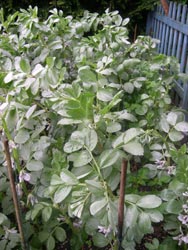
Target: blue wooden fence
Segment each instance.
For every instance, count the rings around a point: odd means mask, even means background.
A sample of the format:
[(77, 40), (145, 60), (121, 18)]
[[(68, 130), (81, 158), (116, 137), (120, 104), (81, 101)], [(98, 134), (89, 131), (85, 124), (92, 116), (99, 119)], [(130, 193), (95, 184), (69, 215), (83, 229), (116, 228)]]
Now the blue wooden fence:
[[(154, 11), (150, 12), (148, 16), (147, 25), (147, 31), (146, 29), (147, 34), (155, 38), (160, 40), (160, 43), (158, 47), (158, 52), (165, 54), (169, 56), (175, 56), (178, 60), (180, 64), (180, 68), (181, 72), (188, 74), (188, 9), (187, 5), (179, 4), (175, 2), (169, 2), (169, 9), (168, 16), (165, 15), (164, 11), (162, 6), (157, 6)], [(183, 84), (177, 81), (175, 89), (176, 93), (174, 97), (176, 104), (178, 104), (185, 109), (188, 109), (188, 84)]]

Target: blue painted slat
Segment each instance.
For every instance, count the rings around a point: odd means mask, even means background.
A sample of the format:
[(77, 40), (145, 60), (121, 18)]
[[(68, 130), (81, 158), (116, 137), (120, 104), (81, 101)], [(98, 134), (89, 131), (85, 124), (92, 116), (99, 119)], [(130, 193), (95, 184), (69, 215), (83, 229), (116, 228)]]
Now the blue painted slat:
[(180, 66), (180, 71), (183, 72), (184, 72), (186, 60), (187, 54), (187, 47), (188, 37), (185, 35), (184, 34), (183, 43), (182, 52)]
[(168, 25), (175, 30), (179, 30), (181, 32), (186, 35), (188, 35), (188, 24), (183, 24), (180, 22), (175, 21), (170, 18), (166, 16), (158, 16), (155, 14), (154, 13), (156, 20), (157, 20), (167, 24)]
[[(177, 47), (178, 40), (179, 34), (178, 30), (174, 30), (174, 36), (172, 50), (172, 54), (170, 55), (174, 56), (176, 55)], [(177, 12), (175, 20), (178, 21), (180, 20), (180, 17), (182, 6), (180, 3), (177, 8)]]
[[(150, 22), (151, 23), (150, 30), (152, 30), (153, 37), (158, 39), (161, 41), (160, 46), (158, 49), (159, 52), (166, 54), (170, 56), (176, 56), (180, 63), (180, 68), (181, 72), (185, 72), (188, 73), (188, 9), (187, 5), (177, 4), (171, 1), (169, 4), (169, 11), (168, 16), (166, 16), (162, 7), (162, 6), (157, 7), (153, 13), (152, 11), (152, 16)], [(188, 84), (183, 84), (180, 80), (176, 82), (175, 90), (176, 96), (175, 94), (174, 99), (184, 108), (188, 109)]]
[[(183, 40), (183, 36), (182, 32), (179, 32), (178, 44), (177, 45), (176, 57), (180, 63), (181, 53), (182, 46)], [(182, 11), (181, 19), (181, 23), (184, 24), (186, 23), (187, 9), (187, 5), (184, 5)]]

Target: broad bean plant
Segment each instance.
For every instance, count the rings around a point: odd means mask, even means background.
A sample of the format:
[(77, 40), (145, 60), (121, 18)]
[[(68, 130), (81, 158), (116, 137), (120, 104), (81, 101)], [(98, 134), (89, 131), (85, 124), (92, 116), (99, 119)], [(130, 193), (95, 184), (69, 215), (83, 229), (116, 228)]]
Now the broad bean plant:
[(156, 239), (145, 244), (147, 249), (179, 249), (188, 246), (188, 208), (186, 184), (188, 180), (188, 149), (182, 142), (187, 137), (188, 127), (184, 112), (171, 104), (170, 92), (176, 80), (181, 78), (185, 80), (186, 76), (179, 73), (179, 66), (175, 58), (157, 54), (156, 48), (158, 41), (146, 36), (141, 36), (133, 43), (129, 42), (127, 26), (129, 19), (122, 19), (117, 11), (111, 12), (107, 11), (102, 15), (85, 11), (83, 16), (78, 18), (63, 15), (63, 11), (52, 10), (46, 20), (41, 20), (38, 15), (38, 8), (28, 8), (9, 16), (5, 21), (2, 8), (0, 14), (0, 126), (1, 131), (0, 152), (0, 249), (20, 249), (19, 233), (14, 215), (14, 209), (6, 165), (3, 142), (4, 136), (8, 140), (25, 236), (29, 249), (34, 250), (44, 249), (53, 250), (68, 243), (70, 249), (81, 250), (85, 244), (97, 249), (107, 246), (111, 249), (118, 249), (117, 233), (119, 189), (122, 159), (126, 161), (128, 166), (124, 207), (123, 236), (122, 247), (126, 250), (134, 250), (146, 234), (153, 234), (156, 226), (162, 225), (166, 239)]

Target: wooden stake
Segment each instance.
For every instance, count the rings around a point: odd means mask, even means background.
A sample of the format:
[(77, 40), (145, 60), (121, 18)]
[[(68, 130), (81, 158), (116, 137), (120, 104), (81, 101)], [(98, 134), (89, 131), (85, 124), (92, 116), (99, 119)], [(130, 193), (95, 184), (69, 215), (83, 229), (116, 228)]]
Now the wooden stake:
[(120, 188), (119, 206), (118, 207), (118, 234), (119, 246), (119, 250), (121, 249), (122, 235), (123, 231), (124, 213), (124, 206), (125, 192), (126, 180), (127, 166), (127, 162), (124, 158), (122, 161), (121, 170)]
[(168, 16), (169, 8), (169, 6), (167, 0), (161, 0), (161, 4), (165, 12), (165, 15)]
[(3, 141), (5, 155), (6, 157), (7, 167), (8, 175), (10, 183), (10, 186), (12, 194), (15, 211), (17, 223), (18, 225), (18, 230), (19, 230), (22, 247), (23, 250), (27, 250), (28, 249), (27, 246), (24, 235), (23, 227), (21, 217), (21, 215), (19, 203), (15, 185), (13, 173), (12, 166), (11, 158), (10, 153), (8, 140), (5, 138)]

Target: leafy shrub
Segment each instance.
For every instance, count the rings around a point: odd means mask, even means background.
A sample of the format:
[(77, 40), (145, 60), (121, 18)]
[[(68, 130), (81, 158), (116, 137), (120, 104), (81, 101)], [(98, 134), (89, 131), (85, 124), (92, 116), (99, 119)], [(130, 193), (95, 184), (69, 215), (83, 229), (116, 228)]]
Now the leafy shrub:
[[(98, 247), (111, 245), (112, 249), (117, 249), (117, 215), (121, 161), (126, 158), (128, 166), (125, 201), (124, 228), (122, 245), (124, 249), (135, 249), (136, 243), (140, 242), (145, 234), (152, 233), (156, 224), (163, 221), (165, 230), (175, 236), (179, 233), (178, 224), (178, 217), (184, 203), (182, 192), (186, 192), (186, 182), (188, 177), (186, 172), (187, 150), (186, 146), (181, 147), (181, 141), (188, 130), (184, 115), (179, 109), (172, 108), (169, 92), (178, 76), (178, 66), (175, 59), (157, 54), (155, 48), (157, 42), (149, 37), (139, 37), (132, 45), (128, 39), (127, 25), (129, 18), (124, 19), (116, 12), (106, 12), (101, 16), (86, 11), (81, 19), (75, 19), (71, 16), (64, 17), (62, 11), (53, 10), (45, 22), (38, 19), (37, 8), (30, 8), (10, 16), (5, 20), (1, 19), (0, 54), (0, 82), (1, 102), (0, 109), (1, 121), (0, 125), (3, 133), (8, 138), (21, 206), (27, 240), (32, 250), (45, 248), (49, 250), (55, 249), (62, 242), (69, 240), (71, 249), (80, 249), (87, 242)], [(1, 249), (13, 249), (18, 241), (14, 223), (11, 219), (13, 208), (6, 169), (6, 162), (1, 141), (0, 146), (0, 195), (2, 214), (0, 214)], [(165, 249), (165, 242), (160, 249)], [(177, 245), (175, 240), (172, 247)]]

